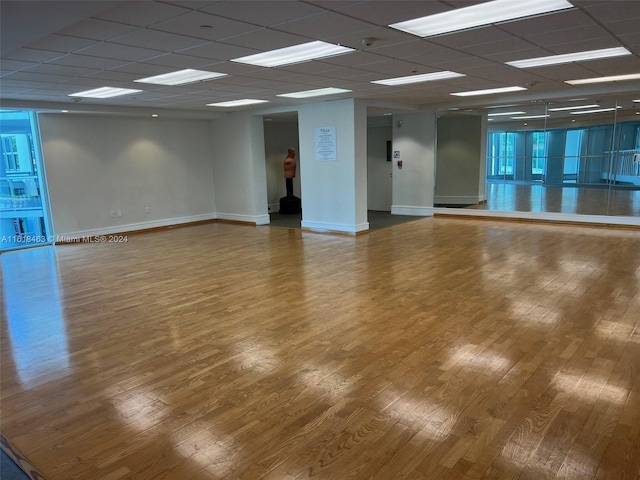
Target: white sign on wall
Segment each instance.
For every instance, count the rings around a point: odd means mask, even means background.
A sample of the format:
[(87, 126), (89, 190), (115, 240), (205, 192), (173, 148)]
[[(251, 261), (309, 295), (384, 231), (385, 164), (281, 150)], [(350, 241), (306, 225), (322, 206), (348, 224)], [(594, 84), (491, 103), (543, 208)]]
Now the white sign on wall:
[(336, 128), (335, 126), (327, 126), (325, 127), (319, 127), (315, 128), (315, 157), (316, 161), (337, 161), (337, 155)]

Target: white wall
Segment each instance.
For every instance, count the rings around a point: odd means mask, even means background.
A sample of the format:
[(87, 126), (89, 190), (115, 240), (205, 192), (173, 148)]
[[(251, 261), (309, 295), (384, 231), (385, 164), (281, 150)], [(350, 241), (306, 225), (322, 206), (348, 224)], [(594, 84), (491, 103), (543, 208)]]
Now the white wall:
[(214, 152), (213, 159), (214, 187), (218, 218), (262, 224), (269, 224), (267, 196), (264, 136), (264, 132), (262, 116), (254, 116), (240, 112), (230, 114), (228, 118), (212, 121), (210, 133)]
[(397, 158), (392, 158), (393, 170), (393, 193), (392, 214), (419, 215), (427, 216), (433, 214), (434, 179), (435, 157), (435, 125), (436, 117), (435, 113), (417, 113), (415, 114), (399, 114), (393, 116), (393, 151), (399, 151), (403, 165), (402, 169), (397, 167)]
[[(302, 105), (299, 110), (299, 135), (300, 147), (299, 162), (304, 175), (301, 175), (302, 203), (303, 214), (302, 227), (318, 230), (338, 231), (352, 233), (368, 229), (367, 214), (366, 181), (366, 107), (353, 99), (346, 99)], [(333, 161), (317, 161), (315, 153), (315, 128), (335, 125), (337, 134), (337, 159)]]
[(477, 204), (483, 199), (484, 193), (480, 191), (480, 187), (484, 185), (486, 176), (484, 170), (486, 163), (485, 156), (486, 141), (482, 142), (486, 136), (486, 130), (482, 129), (483, 119), (480, 115), (466, 116), (442, 116), (438, 119), (437, 128), (437, 145), (436, 176), (434, 200), (434, 204), (451, 205), (460, 205)]
[[(298, 140), (298, 127), (297, 117), (290, 120), (275, 120), (264, 123), (267, 188), (268, 202), (271, 207), (278, 211), (279, 207), (279, 198), (286, 196), (286, 186), (284, 177), (283, 164), (284, 160), (287, 155), (287, 148), (292, 147), (299, 151)], [(302, 197), (300, 179), (302, 174), (300, 162), (298, 160), (298, 167), (296, 175), (294, 179), (294, 195), (298, 197)], [(299, 154), (295, 157), (299, 160)]]
[(369, 124), (367, 136), (367, 161), (368, 175), (367, 188), (368, 210), (391, 211), (392, 199), (392, 162), (387, 161), (387, 141), (392, 141), (392, 127), (388, 120), (385, 125), (375, 125)]
[[(209, 122), (201, 120), (173, 120), (157, 118), (133, 118), (90, 115), (40, 114), (39, 119), (44, 160), (47, 176), (55, 233), (59, 235), (119, 232), (210, 218), (215, 218), (214, 186)], [(110, 211), (122, 213), (112, 218)], [(149, 207), (150, 213), (145, 213), (145, 207)]]

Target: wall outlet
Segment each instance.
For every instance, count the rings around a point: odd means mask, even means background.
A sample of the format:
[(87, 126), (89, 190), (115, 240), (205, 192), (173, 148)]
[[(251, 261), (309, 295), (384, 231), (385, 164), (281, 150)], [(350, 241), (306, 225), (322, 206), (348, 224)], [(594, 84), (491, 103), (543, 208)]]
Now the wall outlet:
[(111, 218), (115, 218), (115, 211), (110, 211), (110, 216)]
[(146, 214), (150, 214), (150, 207), (148, 206), (147, 205), (144, 209), (144, 213)]
[(122, 210), (118, 209), (116, 212), (117, 216), (118, 217), (122, 217)]

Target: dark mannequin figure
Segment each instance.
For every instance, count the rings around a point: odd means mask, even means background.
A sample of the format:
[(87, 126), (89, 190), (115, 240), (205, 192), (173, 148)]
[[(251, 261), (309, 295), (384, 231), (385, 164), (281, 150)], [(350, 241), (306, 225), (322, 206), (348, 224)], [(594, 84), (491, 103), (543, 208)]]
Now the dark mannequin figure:
[(286, 185), (286, 197), (282, 197), (280, 200), (280, 213), (285, 214), (297, 214), (301, 212), (301, 199), (293, 195), (293, 179), (296, 177), (297, 163), (295, 158), (296, 152), (295, 148), (289, 147), (287, 156), (284, 161), (284, 173)]
[(288, 154), (284, 161), (284, 173), (286, 184), (286, 197), (293, 197), (293, 178), (295, 178), (297, 166), (296, 159), (295, 161), (296, 150), (290, 147), (288, 150)]

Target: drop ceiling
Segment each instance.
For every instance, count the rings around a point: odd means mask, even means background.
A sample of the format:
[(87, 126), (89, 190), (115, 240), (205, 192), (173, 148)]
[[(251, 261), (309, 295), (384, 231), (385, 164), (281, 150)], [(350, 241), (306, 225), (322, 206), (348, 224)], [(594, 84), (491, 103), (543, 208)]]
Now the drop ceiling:
[[(578, 97), (613, 97), (625, 102), (625, 108), (640, 107), (631, 101), (640, 97), (640, 80), (577, 87), (566, 84), (566, 80), (612, 75), (640, 73), (640, 1), (570, 0), (575, 9), (423, 39), (386, 26), (392, 23), (481, 3), (476, 1), (395, 0), (289, 1), (156, 1), (1, 1), (0, 8), (2, 25), (0, 77), (0, 96), (3, 107), (40, 107), (68, 109), (116, 109), (145, 112), (188, 112), (208, 115), (230, 111), (205, 104), (248, 98), (266, 100), (270, 103), (238, 110), (285, 111), (300, 103), (350, 97), (364, 99), (372, 110), (412, 109), (417, 110), (491, 106), (503, 102), (564, 102)], [(320, 40), (357, 49), (354, 53), (276, 68), (266, 68), (234, 63), (230, 59), (312, 41)], [(525, 69), (504, 65), (508, 61), (623, 46), (633, 54), (616, 58)], [(181, 86), (141, 85), (133, 80), (188, 68), (224, 73), (225, 77)], [(452, 70), (466, 76), (447, 80), (394, 87), (372, 84), (374, 80), (440, 71)], [(101, 87), (144, 88), (142, 93), (108, 99), (73, 99), (70, 93)], [(514, 85), (528, 88), (516, 94), (459, 99), (450, 94), (454, 92), (495, 88)], [(286, 93), (334, 86), (352, 91), (335, 96), (300, 100), (276, 96)]]

